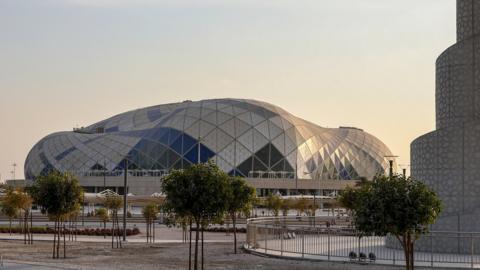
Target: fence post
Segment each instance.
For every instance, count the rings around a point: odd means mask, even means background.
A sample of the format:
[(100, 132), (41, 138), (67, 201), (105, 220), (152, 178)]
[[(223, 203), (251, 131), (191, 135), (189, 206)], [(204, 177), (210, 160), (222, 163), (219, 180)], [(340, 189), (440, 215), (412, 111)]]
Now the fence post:
[(284, 244), (284, 230), (283, 227), (280, 231), (281, 247), (281, 256), (283, 256)]
[(330, 235), (331, 233), (330, 228), (327, 228), (327, 247), (328, 261), (330, 261), (331, 251), (331, 245), (330, 240), (331, 242), (330, 238), (331, 240)]
[(253, 248), (256, 249), (257, 245), (257, 240), (256, 242), (257, 238), (256, 236), (257, 232), (257, 226), (252, 224), (253, 230)]
[(361, 242), (360, 244), (361, 239), (360, 235), (356, 235), (358, 236), (358, 261), (361, 261), (360, 257), (361, 247)]
[(433, 236), (431, 232), (430, 235), (430, 249), (431, 247), (430, 253), (431, 257), (430, 255), (431, 259), (431, 265), (432, 269), (434, 265), (433, 250)]
[(471, 269), (475, 268), (474, 267), (474, 238), (472, 233), (471, 235)]
[(302, 258), (304, 258), (304, 253), (305, 249), (304, 251), (305, 245), (305, 230), (302, 230)]
[(267, 254), (267, 240), (268, 226), (269, 225), (265, 224), (264, 237), (264, 244), (265, 254)]
[(393, 265), (397, 264), (396, 263), (396, 249), (394, 248), (392, 248), (393, 256)]

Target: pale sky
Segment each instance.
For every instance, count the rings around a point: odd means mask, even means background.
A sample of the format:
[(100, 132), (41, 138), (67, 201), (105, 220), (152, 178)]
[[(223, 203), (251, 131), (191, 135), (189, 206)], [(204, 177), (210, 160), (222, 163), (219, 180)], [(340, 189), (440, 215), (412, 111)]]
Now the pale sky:
[(19, 0), (0, 0), (0, 171), (2, 180), (11, 178), (12, 163), (18, 163), (16, 177), (23, 178), (23, 163), (31, 147), (43, 137), (51, 133), (88, 125), (118, 113), (137, 108), (176, 101), (227, 97), (257, 99), (277, 105), (295, 115), (325, 127), (352, 126), (359, 127), (381, 139), (399, 158), (399, 164), (409, 164), (410, 141), (435, 128), (434, 88), (436, 56), (455, 42), (455, 0), (270, 0)]

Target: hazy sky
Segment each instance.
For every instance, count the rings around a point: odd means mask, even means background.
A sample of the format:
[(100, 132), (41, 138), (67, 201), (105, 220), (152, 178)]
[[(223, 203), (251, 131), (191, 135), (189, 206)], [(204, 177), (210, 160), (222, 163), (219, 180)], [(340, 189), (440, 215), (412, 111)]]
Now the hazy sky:
[(400, 159), (399, 164), (409, 163), (409, 145), (413, 139), (435, 128), (434, 93), (435, 58), (455, 41), (455, 0), (314, 0), (310, 1), (290, 0), (68, 0), (0, 0), (0, 171), (2, 179), (11, 178), (12, 163), (17, 162), (17, 177), (23, 177), (23, 164), (29, 150), (36, 142), (49, 133), (87, 125), (127, 110), (175, 101), (228, 97), (257, 99), (275, 104), (298, 116), (325, 127), (356, 126), (380, 138)]

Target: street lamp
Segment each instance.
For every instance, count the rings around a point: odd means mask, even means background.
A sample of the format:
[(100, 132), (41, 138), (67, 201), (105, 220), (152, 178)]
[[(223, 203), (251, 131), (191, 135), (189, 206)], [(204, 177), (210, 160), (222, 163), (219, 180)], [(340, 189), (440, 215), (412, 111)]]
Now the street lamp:
[(406, 172), (408, 167), (410, 167), (410, 164), (399, 164), (398, 166), (402, 168), (402, 170), (404, 178), (406, 178)]
[(199, 136), (198, 138), (197, 153), (197, 164), (200, 164), (201, 162), (201, 142), (203, 141), (202, 137)]
[(126, 227), (127, 209), (127, 186), (128, 178), (127, 180), (128, 170), (128, 156), (126, 156), (124, 160), (124, 185), (123, 204), (123, 240), (125, 243), (126, 239)]
[(104, 187), (103, 191), (107, 190), (106, 189), (106, 161), (104, 158), (103, 175), (103, 187)]
[(389, 178), (391, 179), (393, 176), (393, 162), (395, 158), (398, 158), (398, 156), (392, 155), (387, 155), (383, 157), (386, 158), (387, 158), (389, 162)]

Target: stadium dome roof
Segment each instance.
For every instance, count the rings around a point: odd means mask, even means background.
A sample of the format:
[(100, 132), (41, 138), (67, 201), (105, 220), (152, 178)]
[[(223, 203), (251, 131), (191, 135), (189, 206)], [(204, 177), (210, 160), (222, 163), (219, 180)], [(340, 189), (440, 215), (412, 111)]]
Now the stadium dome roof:
[(144, 171), (168, 171), (211, 159), (224, 171), (234, 175), (251, 177), (255, 174), (273, 174), (279, 177), (294, 178), (337, 179), (348, 180), (363, 177), (372, 178), (375, 174), (385, 172), (389, 165), (384, 156), (392, 156), (390, 150), (378, 139), (360, 129), (347, 127), (333, 128), (324, 128), (299, 118), (274, 105), (254, 100), (232, 99), (214, 99), (191, 102), (187, 101), (142, 108), (117, 115), (84, 128), (68, 132), (60, 132), (49, 135), (38, 142), (29, 153), (25, 163), (26, 179), (32, 179), (51, 170), (68, 171), (78, 174), (94, 171), (107, 171), (112, 172), (122, 170), (127, 158), (129, 170)]

